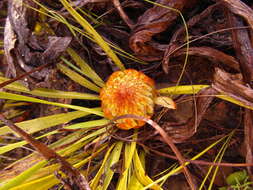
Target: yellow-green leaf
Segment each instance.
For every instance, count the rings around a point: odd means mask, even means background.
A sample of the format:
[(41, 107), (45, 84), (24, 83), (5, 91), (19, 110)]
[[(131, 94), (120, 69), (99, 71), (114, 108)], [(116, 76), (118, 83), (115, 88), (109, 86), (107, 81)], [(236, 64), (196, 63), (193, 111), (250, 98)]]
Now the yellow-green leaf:
[(162, 94), (168, 94), (172, 95), (183, 94), (195, 94), (199, 92), (200, 90), (211, 86), (207, 85), (183, 85), (181, 86), (175, 86), (159, 89), (158, 92)]
[(81, 69), (83, 74), (88, 77), (95, 83), (99, 86), (102, 87), (104, 86), (104, 82), (91, 67), (87, 64), (85, 60), (80, 57), (73, 49), (69, 48), (68, 47), (67, 51), (71, 57), (75, 62)]
[[(36, 96), (46, 97), (51, 98), (63, 98), (78, 99), (95, 100), (99, 100), (99, 96), (94, 94), (84, 93), (73, 92), (69, 92), (57, 90), (42, 88), (37, 88), (33, 90), (30, 90), (19, 82), (16, 81), (4, 87), (6, 89), (12, 90), (14, 91), (21, 92), (29, 94)], [(10, 80), (10, 79), (4, 77), (0, 77), (0, 83)]]
[(65, 66), (62, 64), (57, 64), (57, 68), (63, 73), (69, 77), (71, 79), (81, 85), (91, 90), (96, 92), (100, 92), (100, 87), (96, 86), (95, 84), (89, 81), (83, 77), (79, 74), (72, 70), (66, 66)]
[[(135, 174), (137, 177), (138, 181), (142, 183), (144, 185), (148, 185), (152, 183), (154, 183), (154, 181), (148, 176), (147, 176), (145, 171), (143, 167), (137, 152), (137, 149), (135, 152), (133, 161), (134, 165)], [(162, 188), (157, 184), (153, 184), (150, 188), (154, 190), (161, 190)]]
[(67, 0), (60, 0), (60, 1), (64, 6), (66, 9), (77, 21), (90, 35), (93, 39), (105, 52), (112, 60), (121, 70), (125, 69), (124, 66), (116, 55), (106, 42), (104, 40), (90, 24), (71, 6)]
[[(123, 171), (124, 171), (121, 175), (116, 189), (119, 190), (128, 190), (128, 180), (131, 176), (131, 169), (132, 161), (134, 153), (136, 150), (136, 148), (137, 132), (136, 130), (133, 138), (133, 142), (125, 144), (124, 161), (124, 167)], [(130, 177), (129, 175), (130, 173)]]
[(0, 92), (0, 99), (5, 99), (21, 101), (31, 102), (45, 104), (62, 107), (71, 109), (83, 111), (88, 113), (97, 115), (99, 116), (103, 116), (103, 113), (97, 109), (92, 108), (88, 108), (79, 106), (72, 105), (60, 103), (43, 100), (36, 98), (20, 95), (12, 93), (4, 92)]

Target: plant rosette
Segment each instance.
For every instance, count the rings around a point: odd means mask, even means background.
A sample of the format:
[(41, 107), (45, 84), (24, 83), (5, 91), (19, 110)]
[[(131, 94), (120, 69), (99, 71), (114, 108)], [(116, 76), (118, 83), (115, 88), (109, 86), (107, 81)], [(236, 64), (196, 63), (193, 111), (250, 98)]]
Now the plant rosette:
[[(126, 70), (114, 72), (109, 78), (100, 93), (101, 105), (105, 117), (111, 120), (115, 118), (123, 115), (130, 114), (144, 117), (150, 119), (154, 113), (154, 105), (158, 104), (171, 109), (175, 109), (176, 105), (171, 98), (162, 96), (158, 96), (157, 90), (155, 88), (155, 84), (154, 80), (147, 76), (143, 73), (133, 69), (126, 69)], [(146, 123), (143, 121), (130, 118), (126, 118), (117, 120), (116, 126), (121, 129), (127, 130), (129, 129), (142, 127)]]

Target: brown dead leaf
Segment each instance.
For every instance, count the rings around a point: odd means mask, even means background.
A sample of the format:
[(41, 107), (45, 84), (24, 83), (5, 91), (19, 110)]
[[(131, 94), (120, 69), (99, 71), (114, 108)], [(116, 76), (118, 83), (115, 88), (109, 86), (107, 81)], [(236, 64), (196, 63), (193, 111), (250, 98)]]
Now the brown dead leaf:
[(240, 0), (222, 0), (223, 4), (230, 9), (233, 13), (238, 15), (244, 18), (248, 23), (251, 27), (253, 30), (253, 10), (248, 6)]
[[(156, 48), (160, 45), (151, 41), (153, 36), (166, 30), (169, 26), (173, 24), (173, 21), (179, 16), (178, 13), (168, 8), (161, 7), (161, 6), (156, 5), (146, 11), (143, 15), (138, 18), (138, 21), (133, 29), (132, 34), (129, 41), (130, 48), (139, 56), (143, 59), (148, 61), (155, 60), (161, 60), (163, 53), (159, 48)], [(169, 1), (165, 0), (159, 0), (155, 3), (163, 4), (162, 5), (176, 9), (180, 11), (187, 5), (188, 0), (173, 0)]]
[[(253, 86), (253, 45), (247, 29), (243, 29), (239, 30), (232, 30), (232, 33), (233, 45), (236, 52), (236, 55), (238, 59), (243, 77), (244, 81), (250, 85), (252, 88)], [(240, 27), (244, 26), (244, 24), (243, 19), (230, 13), (228, 13), (232, 27)]]
[(220, 69), (216, 68), (216, 70), (214, 76), (214, 82), (213, 80), (212, 88), (216, 90), (218, 93), (225, 94), (245, 104), (245, 105), (253, 107), (253, 89), (250, 89), (252, 88), (246, 86), (242, 81), (242, 76), (240, 75), (233, 75), (226, 72)]
[[(239, 64), (236, 59), (232, 56), (226, 54), (220, 51), (210, 47), (190, 47), (188, 51), (188, 54), (191, 55), (201, 56), (205, 57), (214, 63), (215, 65), (219, 63), (222, 63), (233, 69), (237, 71), (239, 71)], [(187, 49), (181, 49), (175, 53), (171, 55), (171, 57), (175, 57), (183, 55), (187, 53), (186, 50)], [(166, 55), (165, 56), (166, 58)]]

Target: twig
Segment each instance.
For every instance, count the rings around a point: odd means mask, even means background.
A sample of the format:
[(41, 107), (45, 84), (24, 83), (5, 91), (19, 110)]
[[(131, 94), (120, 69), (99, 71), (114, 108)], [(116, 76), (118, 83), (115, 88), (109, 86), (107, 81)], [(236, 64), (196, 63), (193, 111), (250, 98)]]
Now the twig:
[(31, 71), (25, 73), (13, 79), (11, 79), (2, 83), (0, 83), (0, 89), (12, 83), (25, 77), (35, 72), (40, 71), (51, 64), (53, 63), (50, 62), (46, 64), (44, 64), (36, 68), (31, 70)]

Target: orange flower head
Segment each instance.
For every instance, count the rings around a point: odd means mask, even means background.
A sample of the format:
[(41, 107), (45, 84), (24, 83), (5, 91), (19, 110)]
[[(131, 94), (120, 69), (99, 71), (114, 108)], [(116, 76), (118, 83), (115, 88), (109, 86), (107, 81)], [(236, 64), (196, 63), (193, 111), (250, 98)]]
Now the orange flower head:
[[(102, 89), (100, 93), (100, 97), (102, 104), (102, 109), (106, 118), (111, 119), (122, 115), (129, 114), (133, 114), (139, 116), (143, 116), (149, 118), (153, 115), (154, 109), (154, 100), (156, 96), (155, 85), (154, 81), (150, 78), (141, 72), (137, 71), (133, 69), (126, 69), (128, 70), (114, 72), (109, 78), (105, 85)], [(137, 128), (142, 126), (146, 123), (143, 121), (142, 121), (129, 118), (125, 119), (121, 119), (117, 120), (117, 127), (127, 130), (133, 128)]]

